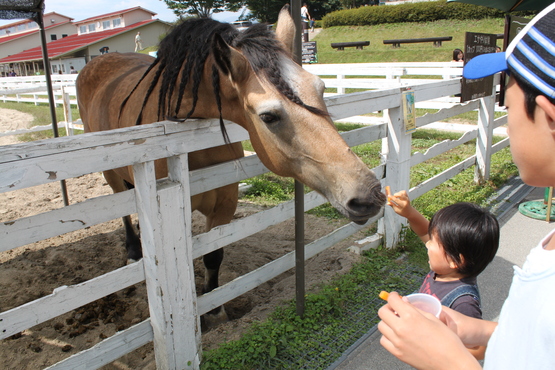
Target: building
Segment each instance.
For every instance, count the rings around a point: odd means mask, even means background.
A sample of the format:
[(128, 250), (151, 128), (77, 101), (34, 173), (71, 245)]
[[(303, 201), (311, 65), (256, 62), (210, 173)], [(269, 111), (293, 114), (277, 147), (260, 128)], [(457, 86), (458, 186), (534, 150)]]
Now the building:
[[(47, 46), (51, 67), (51, 73), (69, 73), (71, 67), (78, 71), (91, 59), (106, 52), (135, 52), (135, 36), (140, 32), (142, 48), (157, 45), (161, 37), (167, 33), (172, 25), (152, 17), (157, 14), (140, 7), (135, 7), (128, 9), (93, 17), (74, 23), (70, 20), (72, 31), (59, 36), (51, 32), (47, 34)], [(26, 33), (12, 34), (13, 30), (17, 30), (19, 23), (25, 23), (28, 28), (35, 22), (27, 21), (9, 24), (3, 27), (11, 33), (3, 37), (13, 37), (12, 42), (28, 41), (26, 49), (4, 56), (0, 51), (0, 73), (6, 73), (11, 70), (15, 71), (17, 75), (32, 75), (44, 72), (41, 44), (33, 39), (24, 40)], [(46, 23), (51, 20), (45, 14), (45, 32), (52, 26)], [(36, 30), (26, 31), (30, 33), (38, 33), (38, 26)], [(0, 43), (4, 39), (0, 36)]]

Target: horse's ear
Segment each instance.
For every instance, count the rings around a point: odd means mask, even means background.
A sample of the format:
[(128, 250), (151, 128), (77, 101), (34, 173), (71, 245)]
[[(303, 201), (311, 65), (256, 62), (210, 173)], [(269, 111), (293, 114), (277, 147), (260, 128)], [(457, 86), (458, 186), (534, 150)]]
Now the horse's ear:
[(288, 50), (293, 54), (294, 44), (294, 39), (296, 32), (295, 25), (293, 19), (290, 14), (290, 8), (289, 4), (285, 4), (282, 8), (279, 14), (278, 19), (277, 25), (276, 32), (277, 39), (281, 41), (285, 46), (286, 50)]
[(249, 75), (250, 64), (246, 58), (236, 49), (228, 45), (223, 39), (220, 34), (215, 34), (212, 40), (212, 53), (216, 65), (222, 73), (226, 75), (235, 83), (239, 83), (245, 80)]

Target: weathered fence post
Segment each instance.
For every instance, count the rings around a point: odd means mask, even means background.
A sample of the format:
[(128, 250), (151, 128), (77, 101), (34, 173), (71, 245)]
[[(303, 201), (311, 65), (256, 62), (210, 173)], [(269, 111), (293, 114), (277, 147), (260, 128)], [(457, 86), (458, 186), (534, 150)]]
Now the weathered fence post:
[(72, 135), (74, 134), (73, 129), (73, 121), (72, 117), (70, 97), (68, 92), (66, 92), (66, 86), (62, 86), (62, 96), (63, 108), (65, 124), (66, 132), (66, 136)]
[(476, 142), (476, 156), (477, 162), (475, 168), (474, 182), (481, 183), (488, 180), (490, 176), (494, 122), (495, 102), (495, 84), (491, 95), (479, 99), (478, 118), (478, 136)]
[(134, 171), (137, 205), (141, 230), (141, 238), (151, 322), (153, 328), (156, 363), (158, 369), (199, 369), (201, 352), (200, 337), (200, 320), (197, 313), (197, 307), (192, 256), (191, 210), (188, 171), (187, 155), (168, 158), (169, 181), (157, 186), (154, 170), (154, 161), (134, 165)]
[[(387, 138), (382, 139), (382, 151), (386, 156), (386, 185), (390, 185), (392, 193), (402, 190), (408, 190), (410, 183), (410, 169), (411, 147), (412, 137), (411, 133), (406, 133), (401, 105), (401, 94), (399, 94), (399, 106), (385, 111), (383, 116), (388, 118), (388, 133)], [(402, 218), (398, 217), (390, 207), (386, 205), (384, 214), (385, 232), (385, 244), (387, 248), (393, 247), (397, 244), (402, 225), (404, 224)]]

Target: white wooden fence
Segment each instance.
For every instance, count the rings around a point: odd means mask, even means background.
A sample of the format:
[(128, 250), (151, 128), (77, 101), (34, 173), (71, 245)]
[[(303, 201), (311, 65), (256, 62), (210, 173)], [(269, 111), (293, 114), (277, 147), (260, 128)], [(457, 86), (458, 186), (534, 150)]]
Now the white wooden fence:
[[(187, 153), (224, 143), (216, 121), (198, 121), (184, 123), (163, 122), (98, 133), (86, 134), (0, 147), (0, 193), (129, 165), (134, 167), (135, 189), (120, 193), (91, 199), (56, 210), (0, 224), (0, 252), (138, 212), (144, 256), (142, 260), (77, 285), (59, 287), (51, 294), (0, 314), (0, 340), (146, 279), (150, 318), (52, 366), (48, 369), (96, 369), (153, 340), (158, 369), (198, 369), (201, 358), (199, 316), (275, 277), (295, 265), (294, 251), (197, 298), (195, 294), (192, 260), (294, 216), (294, 206), (292, 201), (193, 237), (191, 230), (190, 196), (268, 171), (253, 154), (240, 160), (194, 171), (188, 171)], [(343, 138), (352, 146), (382, 139), (384, 161), (374, 170), (383, 183), (395, 189), (408, 189), (410, 168), (470, 140), (477, 139), (476, 154), (411, 189), (410, 196), (414, 199), (467, 168), (475, 166), (477, 178), (488, 178), (491, 155), (508, 145), (508, 138), (492, 146), (492, 129), (507, 122), (504, 117), (493, 122), (494, 96), (484, 98), (418, 118), (418, 127), (477, 108), (480, 113), (479, 125), (459, 139), (436, 144), (425, 153), (411, 154), (411, 135), (404, 132), (402, 120), (400, 87), (328, 97), (326, 102), (333, 118), (339, 119), (382, 110), (386, 112), (387, 122), (344, 133)], [(367, 244), (367, 249), (383, 242), (389, 247), (396, 244), (401, 226), (400, 221), (388, 208), (366, 224), (378, 222), (378, 231)], [(417, 102), (460, 93), (460, 80), (452, 79), (412, 86)], [(311, 257), (364, 227), (351, 223), (306, 246), (305, 259)], [(154, 177), (154, 160), (168, 157), (169, 178), (158, 181)], [(229, 123), (228, 130), (231, 141), (246, 140), (248, 134), (239, 126)], [(321, 196), (313, 192), (305, 195), (305, 209), (310, 209), (326, 202)]]

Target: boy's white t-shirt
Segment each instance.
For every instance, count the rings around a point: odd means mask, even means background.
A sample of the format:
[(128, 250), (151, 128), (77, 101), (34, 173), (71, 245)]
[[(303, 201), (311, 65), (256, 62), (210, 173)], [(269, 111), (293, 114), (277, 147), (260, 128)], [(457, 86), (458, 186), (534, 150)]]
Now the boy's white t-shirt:
[(503, 305), (497, 327), (489, 340), (485, 356), (484, 369), (488, 370), (527, 369), (539, 370), (544, 369), (555, 370), (555, 251), (548, 251), (542, 248), (554, 235), (555, 229), (543, 239), (529, 254), (522, 268), (515, 266), (513, 280), (508, 297)]

